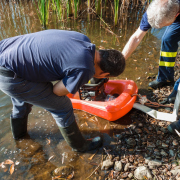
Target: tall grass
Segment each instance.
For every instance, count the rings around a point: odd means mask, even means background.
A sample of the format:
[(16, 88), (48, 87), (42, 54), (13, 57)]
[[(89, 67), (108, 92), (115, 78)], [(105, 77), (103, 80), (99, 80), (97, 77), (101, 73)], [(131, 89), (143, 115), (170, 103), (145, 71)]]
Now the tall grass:
[(63, 16), (62, 11), (63, 5), (60, 0), (52, 0), (53, 2), (53, 6), (57, 7), (56, 8), (56, 11), (59, 18), (59, 19), (63, 19)]
[(101, 0), (96, 0), (95, 3), (96, 10), (96, 14), (100, 15), (101, 13), (101, 8), (102, 10), (101, 5)]
[(77, 18), (78, 9), (79, 1), (80, 0), (73, 0), (74, 14), (74, 18)]
[(114, 25), (117, 25), (118, 21), (118, 17), (119, 7), (119, 0), (114, 0)]
[(66, 7), (66, 14), (68, 18), (72, 13), (72, 7), (71, 0), (67, 0)]
[(36, 7), (38, 16), (41, 23), (45, 28), (48, 24), (49, 14), (50, 0), (39, 0), (38, 3), (38, 7), (36, 6), (36, 2), (33, 0)]
[[(57, 18), (60, 20), (68, 19), (70, 15), (73, 15), (75, 19), (78, 18), (78, 14), (80, 11), (84, 13), (85, 9), (79, 9), (80, 1), (81, 0), (32, 0), (37, 3), (35, 3), (38, 14), (41, 23), (45, 28), (48, 24), (49, 14), (50, 9), (51, 10), (57, 14)], [(110, 9), (113, 11), (114, 25), (118, 25), (118, 21), (122, 14), (127, 13), (129, 7), (131, 9), (135, 7), (139, 6), (139, 0), (116, 0), (112, 1), (102, 0), (91, 0), (87, 0), (87, 2), (88, 22), (90, 19), (90, 12), (92, 12), (92, 10), (96, 12), (96, 14), (101, 16), (101, 20), (103, 17), (103, 10), (106, 12), (107, 3), (110, 3), (112, 8)], [(146, 1), (148, 5), (151, 0), (141, 0), (142, 5)], [(95, 6), (95, 10), (91, 9), (94, 8), (93, 3)], [(85, 2), (85, 1), (86, 0), (82, 1)]]

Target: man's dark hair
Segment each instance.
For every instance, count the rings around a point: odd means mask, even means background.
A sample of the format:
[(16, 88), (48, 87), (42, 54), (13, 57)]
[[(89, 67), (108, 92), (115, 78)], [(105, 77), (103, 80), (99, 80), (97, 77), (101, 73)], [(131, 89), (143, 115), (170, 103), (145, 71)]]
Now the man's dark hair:
[(120, 51), (116, 50), (99, 50), (100, 57), (100, 61), (99, 65), (102, 71), (106, 73), (110, 73), (110, 76), (114, 77), (119, 75), (124, 71), (125, 67), (125, 59), (123, 55)]

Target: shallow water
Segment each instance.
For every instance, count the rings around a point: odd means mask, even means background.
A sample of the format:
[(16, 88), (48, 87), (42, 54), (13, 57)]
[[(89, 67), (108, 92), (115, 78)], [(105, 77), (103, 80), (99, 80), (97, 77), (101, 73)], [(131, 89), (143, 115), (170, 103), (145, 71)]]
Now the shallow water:
[[(37, 107), (33, 107), (33, 110), (29, 117), (28, 126), (28, 131), (30, 138), (19, 141), (15, 141), (12, 137), (10, 126), (9, 117), (11, 113), (12, 105), (9, 97), (0, 92), (1, 103), (0, 104), (0, 163), (10, 158), (15, 164), (14, 172), (10, 175), (10, 165), (8, 165), (4, 168), (0, 168), (0, 179), (5, 180), (18, 179), (51, 179), (51, 172), (57, 167), (69, 164), (74, 167), (75, 175), (75, 179), (84, 179), (89, 176), (101, 161), (102, 149), (99, 150), (92, 160), (87, 159), (95, 152), (81, 154), (73, 152), (63, 139), (54, 120), (49, 112)], [(83, 19), (73, 20), (71, 19), (67, 22), (61, 22), (53, 19), (53, 13), (47, 28), (50, 29), (59, 29), (74, 30), (85, 34), (91, 39), (92, 43), (96, 44), (97, 49), (101, 49), (105, 48), (112, 49), (116, 49), (121, 51), (133, 32), (137, 29), (143, 12), (142, 9), (130, 10), (128, 17), (125, 21), (121, 21), (117, 27), (114, 27), (112, 23), (112, 19), (106, 19), (106, 23), (110, 25), (112, 30), (117, 36), (114, 35), (101, 26), (102, 23), (100, 19), (94, 18), (88, 21), (86, 15)], [(24, 1), (24, 3), (16, 1), (8, 1), (2, 0), (0, 3), (0, 40), (13, 36), (44, 30), (40, 23), (33, 5), (31, 1)], [(125, 72), (115, 79), (130, 79), (136, 82), (140, 91), (146, 91), (148, 82), (149, 80), (145, 78), (150, 74), (157, 73), (158, 69), (158, 63), (160, 44), (160, 40), (149, 32), (132, 56), (128, 59)], [(133, 111), (133, 110), (125, 116), (117, 121), (111, 122), (79, 110), (74, 110), (75, 115), (79, 126), (83, 134), (86, 138), (90, 138), (100, 134), (104, 140), (104, 147), (113, 145), (115, 135), (123, 131), (124, 128), (132, 122), (130, 117)], [(102, 172), (101, 176), (103, 177), (105, 172)]]

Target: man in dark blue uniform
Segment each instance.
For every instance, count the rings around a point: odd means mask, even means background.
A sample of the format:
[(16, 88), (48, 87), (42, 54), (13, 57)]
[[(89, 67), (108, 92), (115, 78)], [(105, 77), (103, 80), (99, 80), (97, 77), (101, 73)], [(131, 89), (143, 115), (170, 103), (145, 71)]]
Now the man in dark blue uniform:
[[(159, 68), (157, 79), (149, 83), (149, 87), (154, 88), (162, 87), (167, 85), (174, 84), (174, 70), (175, 60), (177, 53), (178, 46), (178, 42), (180, 39), (180, 25), (179, 4), (180, 0), (154, 0), (149, 6), (147, 10), (144, 14), (141, 21), (140, 25), (137, 31), (133, 34), (124, 48), (122, 52), (124, 55), (126, 60), (136, 48), (139, 44), (147, 32), (151, 27), (158, 28), (160, 28), (164, 26), (168, 26), (166, 29), (162, 38), (160, 55)], [(179, 79), (175, 84), (174, 89), (172, 93), (168, 98), (169, 103), (173, 103), (174, 102), (177, 91), (178, 83), (179, 85)]]
[[(27, 132), (27, 121), (32, 105), (36, 105), (49, 111), (54, 118), (63, 136), (68, 144), (72, 147), (74, 151), (89, 151), (97, 148), (102, 144), (102, 139), (99, 137), (89, 140), (84, 139), (76, 123), (71, 102), (69, 98), (65, 95), (69, 93), (76, 93), (81, 86), (87, 83), (92, 77), (99, 78), (112, 77), (117, 76), (123, 72), (125, 67), (125, 59), (121, 52), (114, 50), (103, 50), (97, 51), (94, 44), (91, 43), (88, 37), (80, 33), (72, 31), (54, 30), (47, 30), (39, 32), (13, 37), (0, 41), (0, 89), (5, 93), (10, 96), (13, 104), (13, 110), (11, 116), (11, 127), (14, 139), (18, 139), (24, 137)], [(53, 81), (58, 81), (54, 86), (51, 82)]]
[[(160, 55), (159, 68), (157, 79), (149, 83), (149, 87), (154, 88), (162, 87), (167, 85), (174, 84), (174, 70), (175, 60), (177, 53), (178, 47), (178, 43), (180, 40), (180, 17), (179, 13), (180, 9), (180, 0), (153, 0), (144, 14), (141, 21), (140, 25), (136, 32), (132, 35), (127, 43), (124, 48), (122, 52), (126, 60), (136, 48), (139, 44), (147, 32), (151, 27), (158, 28), (162, 27), (167, 26), (162, 38)], [(175, 82), (174, 88), (172, 92), (166, 100), (170, 103), (174, 103), (176, 96), (180, 79), (180, 78)], [(169, 131), (173, 133), (175, 132), (174, 129), (178, 129), (180, 132), (180, 121), (177, 121), (168, 126)]]

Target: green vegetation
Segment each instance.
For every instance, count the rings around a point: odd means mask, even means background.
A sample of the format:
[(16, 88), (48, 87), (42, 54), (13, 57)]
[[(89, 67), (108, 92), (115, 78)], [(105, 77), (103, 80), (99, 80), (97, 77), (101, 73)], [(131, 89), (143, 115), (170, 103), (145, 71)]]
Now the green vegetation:
[(119, 0), (114, 0), (114, 25), (117, 25), (118, 21), (118, 17), (119, 7)]
[(45, 28), (48, 23), (49, 15), (50, 0), (40, 0), (39, 2), (38, 0), (38, 5), (37, 7), (35, 3), (34, 3), (36, 7), (39, 19), (40, 19), (41, 24), (42, 24)]
[[(81, 2), (79, 0), (33, 0), (36, 7), (37, 11), (41, 24), (45, 27), (47, 26), (49, 18), (49, 15), (50, 11), (54, 11), (52, 12), (56, 14), (58, 20), (63, 21), (73, 16), (75, 20), (76, 19), (78, 18), (80, 13), (88, 12), (87, 13), (88, 21), (91, 13), (99, 16), (99, 14), (102, 20), (103, 14), (106, 16), (106, 10), (108, 7), (108, 11), (112, 11), (114, 20), (114, 26), (118, 25), (119, 18), (124, 15), (122, 14), (127, 14), (128, 9), (138, 8), (139, 6), (143, 6), (146, 4), (144, 3), (149, 4), (150, 0), (141, 0), (141, 2), (138, 0), (113, 0), (115, 1), (107, 0), (89, 0)], [(80, 2), (81, 4), (81, 9), (80, 6)], [(126, 11), (126, 13), (123, 12)]]

